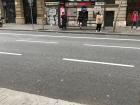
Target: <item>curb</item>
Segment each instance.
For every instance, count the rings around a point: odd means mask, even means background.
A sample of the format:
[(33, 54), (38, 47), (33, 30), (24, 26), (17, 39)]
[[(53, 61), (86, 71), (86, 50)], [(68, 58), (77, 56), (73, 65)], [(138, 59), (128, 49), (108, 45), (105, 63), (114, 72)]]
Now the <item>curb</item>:
[(0, 29), (0, 30), (7, 31), (39, 31), (37, 30), (29, 30), (25, 29), (27, 30), (23, 29)]
[(81, 31), (83, 32), (79, 31), (68, 31), (54, 30), (41, 30), (37, 29), (35, 30), (31, 30), (17, 29), (0, 29), (1, 30), (8, 31), (6, 30), (11, 31), (26, 31), (39, 32), (51, 32), (62, 33), (66, 33), (79, 34), (90, 34), (103, 35), (117, 35), (130, 36), (140, 36), (140, 33), (135, 33), (131, 34), (129, 33), (115, 32), (88, 32), (84, 31), (86, 32)]
[(38, 30), (38, 32), (53, 32), (62, 33), (66, 33), (79, 34), (90, 34), (103, 35), (117, 35), (130, 36), (140, 36), (140, 32), (139, 34), (137, 33), (132, 34), (128, 33), (116, 32), (85, 32), (81, 31), (83, 32), (79, 31), (61, 31), (47, 30)]

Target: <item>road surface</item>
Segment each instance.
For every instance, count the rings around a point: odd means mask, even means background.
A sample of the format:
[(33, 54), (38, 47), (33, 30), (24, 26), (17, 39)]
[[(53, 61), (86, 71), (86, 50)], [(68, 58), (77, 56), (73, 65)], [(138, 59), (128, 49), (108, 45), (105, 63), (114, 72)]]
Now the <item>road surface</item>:
[(60, 99), (73, 102), (90, 105), (140, 105), (140, 36), (115, 36), (91, 35), (63, 33), (56, 33), (22, 32), (0, 31), (0, 87), (39, 95), (48, 97), (56, 99)]

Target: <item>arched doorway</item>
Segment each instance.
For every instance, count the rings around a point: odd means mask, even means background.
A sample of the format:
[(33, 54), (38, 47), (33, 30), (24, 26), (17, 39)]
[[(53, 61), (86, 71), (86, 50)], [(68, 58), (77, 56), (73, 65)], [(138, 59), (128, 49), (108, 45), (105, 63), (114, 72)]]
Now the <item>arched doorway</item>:
[(4, 11), (4, 16), (6, 24), (7, 23), (15, 23), (15, 16), (16, 18), (15, 13), (15, 0), (2, 0), (3, 7)]
[[(28, 0), (23, 0), (23, 6), (24, 12), (25, 24), (31, 24), (32, 23), (31, 16), (30, 6), (29, 5)], [(37, 16), (37, 11), (36, 0), (33, 0), (32, 14), (33, 18), (33, 23), (36, 24)]]

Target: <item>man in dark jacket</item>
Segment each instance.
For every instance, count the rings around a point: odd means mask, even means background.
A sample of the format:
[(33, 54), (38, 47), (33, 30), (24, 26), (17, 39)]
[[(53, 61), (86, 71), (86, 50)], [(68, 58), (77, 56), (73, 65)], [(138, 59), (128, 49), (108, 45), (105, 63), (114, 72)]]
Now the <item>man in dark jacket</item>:
[(67, 17), (63, 11), (61, 18), (62, 20), (62, 29), (66, 29), (67, 27)]

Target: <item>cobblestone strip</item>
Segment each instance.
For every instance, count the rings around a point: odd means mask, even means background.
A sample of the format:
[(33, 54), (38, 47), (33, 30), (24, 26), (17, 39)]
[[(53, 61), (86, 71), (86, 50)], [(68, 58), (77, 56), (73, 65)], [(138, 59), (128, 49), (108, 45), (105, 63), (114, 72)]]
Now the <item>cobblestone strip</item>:
[(2, 88), (0, 88), (0, 105), (83, 105), (85, 104), (81, 104), (70, 102), (57, 99), (54, 99), (46, 97), (35, 95), (23, 92), (20, 92), (8, 89)]

